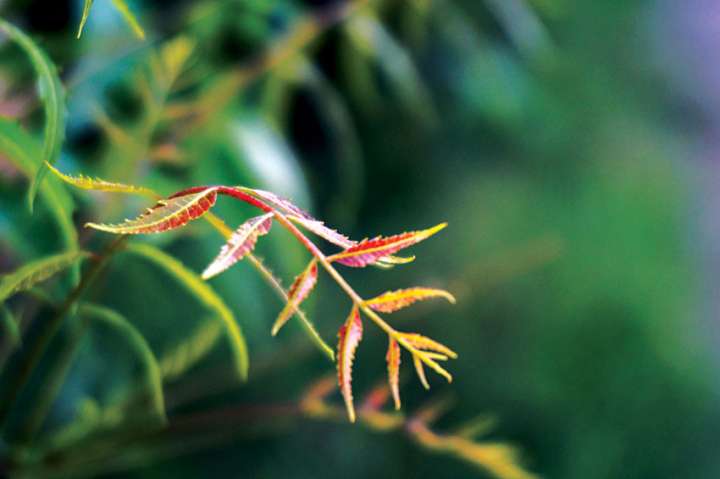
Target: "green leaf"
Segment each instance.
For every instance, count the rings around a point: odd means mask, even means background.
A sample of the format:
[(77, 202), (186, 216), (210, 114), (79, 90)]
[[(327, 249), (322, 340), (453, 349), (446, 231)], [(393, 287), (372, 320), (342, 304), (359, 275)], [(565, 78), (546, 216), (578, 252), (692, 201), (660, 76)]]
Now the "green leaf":
[[(34, 172), (39, 166), (41, 152), (38, 142), (25, 130), (15, 122), (0, 117), (0, 151), (5, 159), (9, 160), (26, 178), (31, 179)], [(66, 249), (73, 250), (77, 249), (77, 233), (72, 221), (72, 214), (74, 207), (72, 198), (61, 184), (55, 181), (45, 181), (40, 187), (39, 194), (57, 224), (61, 238)]]
[(160, 369), (163, 378), (167, 380), (177, 378), (195, 364), (209, 352), (215, 344), (221, 332), (222, 324), (215, 321), (204, 321), (189, 337), (172, 347), (168, 353), (163, 355), (159, 361)]
[(4, 32), (26, 52), (38, 76), (38, 83), (39, 95), (43, 103), (45, 116), (44, 143), (42, 157), (44, 161), (40, 163), (30, 187), (28, 195), (29, 207), (32, 212), (34, 200), (43, 179), (47, 172), (45, 161), (53, 165), (59, 156), (64, 136), (65, 125), (64, 112), (64, 95), (63, 88), (54, 65), (46, 55), (31, 38), (14, 26), (0, 18), (0, 29)]
[(195, 273), (188, 269), (178, 260), (158, 249), (148, 244), (131, 243), (127, 247), (127, 251), (148, 260), (164, 270), (181, 284), (205, 306), (216, 314), (224, 323), (230, 337), (230, 344), (235, 357), (235, 364), (241, 378), (246, 381), (248, 375), (249, 361), (247, 346), (243, 335), (231, 311), (219, 295)]
[(4, 336), (7, 340), (7, 344), (13, 349), (21, 344), (21, 335), (17, 321), (11, 311), (4, 305), (0, 304), (0, 320), (6, 332)]
[(113, 0), (113, 4), (117, 10), (121, 13), (125, 20), (131, 28), (138, 39), (144, 40), (145, 34), (143, 29), (140, 25), (134, 14), (132, 13), (127, 4), (124, 0)]
[(165, 421), (166, 417), (161, 372), (158, 362), (149, 345), (140, 332), (121, 314), (111, 309), (98, 305), (84, 302), (79, 309), (79, 313), (101, 322), (112, 328), (125, 339), (137, 356), (143, 366), (145, 382), (150, 395), (155, 413)]
[(89, 13), (93, 3), (93, 0), (85, 0), (83, 8), (82, 17), (78, 28), (77, 37), (78, 40), (81, 36), (84, 27), (86, 23), (89, 16)]
[(21, 291), (27, 290), (37, 284), (46, 280), (75, 263), (78, 259), (88, 256), (88, 253), (80, 251), (73, 251), (47, 257), (39, 260), (33, 261), (20, 268), (14, 272), (0, 277), (0, 302), (4, 301), (11, 296)]

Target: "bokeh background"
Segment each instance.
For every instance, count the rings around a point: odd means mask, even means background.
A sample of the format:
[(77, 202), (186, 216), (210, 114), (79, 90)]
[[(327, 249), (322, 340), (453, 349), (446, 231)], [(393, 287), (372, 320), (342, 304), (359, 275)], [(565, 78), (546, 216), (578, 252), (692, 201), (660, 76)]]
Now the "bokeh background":
[[(394, 315), (398, 328), (418, 330), (455, 348), (460, 358), (448, 365), (456, 380), (450, 386), (433, 376), (428, 394), (404, 363), (402, 393), (407, 414), (431, 401), (449, 401), (449, 410), (437, 423), (438, 430), (451, 430), (480, 415), (494, 419), (485, 439), (517, 446), (527, 469), (547, 478), (714, 478), (720, 476), (717, 291), (720, 262), (720, 167), (720, 4), (711, 0), (664, 1), (518, 0), (375, 0), (356, 6), (338, 0), (130, 1), (147, 37), (140, 42), (108, 0), (95, 2), (81, 40), (75, 39), (82, 1), (0, 1), (0, 14), (32, 35), (57, 64), (67, 89), (67, 136), (60, 163), (62, 170), (154, 187), (166, 194), (196, 184), (244, 184), (281, 193), (354, 238), (394, 233), (449, 222), (447, 230), (415, 248), (416, 262), (389, 270), (349, 271), (346, 277), (365, 296), (415, 284), (447, 288), (457, 296), (457, 306), (431, 302)], [(251, 355), (250, 382), (241, 385), (231, 371), (228, 349), (223, 341), (164, 384), (170, 432), (142, 432), (139, 439), (123, 424), (141, 405), (119, 410), (114, 419), (96, 417), (137, 383), (137, 360), (111, 333), (98, 327), (87, 334), (41, 434), (66, 433), (55, 456), (33, 458), (32, 448), (22, 460), (43, 467), (31, 473), (127, 477), (492, 477), (470, 463), (417, 446), (403, 434), (291, 413), (312, 383), (335, 370), (293, 323), (276, 339), (268, 331), (281, 305), (249, 265), (241, 263), (211, 283), (232, 309), (247, 338)], [(134, 257), (118, 255), (88, 294), (92, 300), (120, 311), (141, 331), (159, 357), (169, 353), (208, 324), (208, 313), (178, 284)], [(32, 217), (24, 206), (27, 179), (0, 159), (0, 268), (6, 272), (63, 246), (42, 204)], [(39, 138), (43, 129), (31, 65), (16, 46), (0, 44), (0, 116), (19, 120)], [(179, 232), (146, 239), (198, 272), (213, 258), (223, 241), (200, 221)], [(76, 222), (123, 219), (147, 205), (136, 198), (73, 191)], [(385, 337), (368, 324), (355, 367), (355, 396), (359, 398), (385, 376)], [(325, 275), (306, 310), (331, 343), (350, 305)], [(276, 230), (257, 249), (287, 285), (307, 261), (304, 251)], [(174, 74), (153, 70), (151, 57), (181, 34), (193, 48)], [(48, 312), (36, 296), (26, 295), (9, 302), (30, 338)], [(25, 414), (21, 405), (5, 430), (1, 451), (8, 456)], [(231, 226), (239, 225), (250, 211), (224, 202), (217, 209)], [(112, 239), (107, 235), (82, 229), (79, 242), (96, 252)], [(45, 388), (41, 373), (21, 395), (21, 404), (32, 404)], [(47, 288), (61, 299), (68, 282), (60, 277)], [(50, 369), (55, 346), (40, 365)], [(10, 357), (3, 378), (13, 373)]]

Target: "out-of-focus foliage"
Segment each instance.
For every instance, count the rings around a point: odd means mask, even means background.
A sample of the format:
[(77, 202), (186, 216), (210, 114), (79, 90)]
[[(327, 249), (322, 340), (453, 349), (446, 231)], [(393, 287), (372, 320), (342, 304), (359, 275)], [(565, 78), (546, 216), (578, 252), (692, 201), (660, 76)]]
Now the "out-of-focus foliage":
[[(0, 313), (0, 413), (3, 417), (0, 475), (10, 468), (27, 476), (220, 477), (451, 477), (716, 478), (720, 464), (714, 445), (720, 426), (716, 364), (716, 248), (710, 243), (718, 216), (708, 206), (715, 189), (710, 162), (693, 161), (693, 154), (713, 146), (712, 106), (692, 79), (703, 77), (701, 48), (670, 58), (668, 52), (714, 29), (711, 1), (693, 0), (684, 9), (709, 10), (702, 24), (681, 29), (687, 19), (662, 1), (472, 0), (312, 0), (128, 1), (126, 5), (146, 34), (140, 41), (112, 2), (94, 2), (78, 39), (85, 1), (34, 2), (11, 0), (0, 3), (0, 17), (18, 28), (57, 68), (67, 101), (54, 113), (33, 55), (13, 41), (0, 42), (0, 273), (10, 273), (45, 257), (81, 249), (96, 253), (82, 264), (82, 277), (93, 271), (92, 284), (77, 282), (77, 265), (5, 300)], [(105, 263), (98, 256), (115, 248), (106, 235), (80, 228), (85, 222), (120, 222), (147, 206), (145, 197), (72, 190), (50, 174), (40, 183), (33, 215), (27, 209), (28, 187), (48, 156), (47, 129), (55, 117), (65, 125), (65, 141), (55, 165), (62, 171), (145, 188), (161, 197), (194, 185), (231, 184), (277, 192), (357, 239), (376, 231), (414, 230), (446, 218), (450, 227), (431, 242), (420, 244), (412, 268), (399, 264), (387, 272), (352, 270), (347, 279), (367, 298), (405, 283), (447, 288), (458, 301), (455, 307), (428, 301), (388, 317), (391, 326), (440, 338), (458, 354), (450, 387), (428, 376), (433, 402), (416, 382), (410, 358), (401, 361), (397, 381), (387, 339), (366, 327), (352, 376), (358, 424), (349, 427), (340, 395), (324, 377), (333, 369), (321, 339), (332, 337), (350, 305), (323, 280), (278, 337), (268, 334), (294, 275), (308, 266), (304, 250), (275, 229), (245, 259), (205, 284), (198, 276), (224, 243), (212, 225), (230, 235), (252, 212), (228, 201), (212, 207), (229, 225), (212, 216), (145, 240), (141, 247), (171, 261), (163, 263), (117, 249)], [(223, 310), (241, 327), (251, 362), (247, 384), (239, 381), (239, 345), (229, 340)], [(58, 331), (20, 391), (12, 388), (48, 326)], [(222, 309), (164, 267), (174, 265), (222, 299)], [(404, 413), (390, 412), (395, 380), (402, 389)], [(157, 374), (161, 377), (166, 423), (157, 404)], [(323, 239), (343, 239), (311, 222)], [(276, 277), (284, 280), (270, 289), (264, 281)], [(389, 374), (391, 387), (373, 386)]]

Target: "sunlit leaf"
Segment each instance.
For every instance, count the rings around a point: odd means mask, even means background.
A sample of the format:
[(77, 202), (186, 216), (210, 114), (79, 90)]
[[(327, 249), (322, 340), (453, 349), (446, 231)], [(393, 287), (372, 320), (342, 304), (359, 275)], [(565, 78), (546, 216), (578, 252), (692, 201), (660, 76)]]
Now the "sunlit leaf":
[(76, 38), (79, 39), (81, 36), (85, 25), (89, 16), (90, 11), (93, 4), (93, 0), (85, 0), (84, 2), (81, 20), (78, 29)]
[(209, 284), (205, 282), (195, 273), (186, 268), (180, 261), (152, 246), (145, 244), (130, 243), (127, 247), (127, 251), (138, 255), (150, 261), (164, 270), (181, 284), (185, 289), (196, 297), (202, 304), (215, 313), (225, 325), (229, 335), (230, 343), (234, 356), (235, 366), (242, 378), (247, 379), (249, 363), (247, 347), (243, 334), (231, 311), (222, 299)]
[(354, 306), (346, 322), (340, 329), (338, 335), (337, 361), (338, 379), (339, 386), (345, 403), (350, 422), (355, 422), (356, 417), (353, 402), (352, 389), (351, 385), (352, 381), (352, 368), (356, 349), (362, 339), (363, 327), (358, 308)]
[(208, 279), (224, 271), (253, 251), (259, 237), (268, 233), (272, 224), (273, 213), (269, 213), (264, 215), (252, 218), (241, 225), (233, 234), (222, 248), (219, 254), (205, 270), (202, 274), (202, 279)]
[(9, 297), (17, 293), (28, 289), (50, 278), (59, 272), (69, 267), (80, 259), (89, 256), (86, 252), (79, 251), (70, 252), (59, 254), (33, 261), (23, 266), (17, 270), (7, 275), (0, 276), (0, 302), (5, 301)]
[(349, 248), (357, 243), (344, 235), (328, 227), (322, 221), (291, 215), (287, 218), (299, 224), (306, 229), (328, 241), (343, 248)]
[(121, 13), (125, 20), (131, 28), (138, 39), (144, 39), (145, 35), (144, 31), (135, 16), (129, 8), (125, 0), (113, 0), (113, 4), (117, 10)]
[(449, 348), (431, 339), (416, 333), (401, 333), (403, 338), (414, 347), (419, 350), (436, 352), (451, 358), (457, 358), (457, 354)]
[(115, 225), (109, 224), (86, 223), (86, 227), (117, 234), (135, 234), (158, 233), (181, 227), (187, 223), (200, 217), (214, 205), (217, 197), (217, 188), (209, 187), (196, 192), (181, 196), (172, 197), (165, 200), (160, 200), (156, 206), (147, 210), (145, 214), (133, 220), (127, 220), (123, 223)]
[(287, 303), (277, 318), (272, 328), (271, 333), (274, 337), (281, 328), (299, 308), (300, 304), (306, 299), (314, 287), (317, 281), (317, 275), (318, 271), (317, 262), (314, 258), (302, 273), (296, 277), (288, 292), (288, 299)]
[(102, 322), (109, 326), (122, 336), (130, 347), (136, 354), (143, 368), (144, 377), (154, 411), (159, 417), (165, 420), (165, 406), (160, 368), (156, 358), (147, 342), (140, 332), (121, 314), (104, 306), (84, 302), (79, 309), (80, 314)]
[(366, 305), (379, 312), (390, 313), (404, 308), (420, 300), (441, 297), (447, 299), (450, 303), (455, 303), (455, 298), (448, 292), (440, 289), (416, 287), (387, 292), (372, 299), (366, 301)]
[(50, 164), (47, 164), (48, 169), (57, 177), (64, 182), (81, 189), (108, 192), (135, 194), (153, 198), (158, 197), (153, 191), (144, 187), (106, 181), (99, 178), (93, 178), (81, 175), (76, 176), (66, 175)]
[(364, 240), (349, 248), (342, 252), (329, 257), (328, 261), (335, 261), (347, 266), (356, 267), (363, 267), (376, 262), (380, 259), (386, 257), (426, 239), (433, 235), (447, 226), (445, 222), (434, 227), (420, 231), (408, 232), (393, 236), (387, 237), (378, 237), (368, 240)]
[(401, 350), (399, 345), (395, 339), (391, 338), (389, 340), (389, 345), (386, 357), (388, 372), (388, 382), (393, 398), (396, 410), (401, 409), (401, 404), (399, 392), (399, 371), (401, 360)]
[(32, 212), (35, 197), (47, 171), (46, 162), (53, 165), (60, 154), (65, 131), (64, 104), (64, 95), (63, 88), (54, 65), (47, 56), (30, 37), (11, 24), (0, 18), (0, 29), (4, 32), (23, 49), (30, 59), (38, 77), (38, 84), (39, 96), (43, 104), (45, 118), (44, 141), (42, 156), (44, 162), (40, 163), (32, 181), (28, 194), (29, 205)]
[(430, 389), (430, 388), (424, 369), (423, 363), (417, 355), (413, 355), (413, 362), (417, 375), (425, 389)]
[(317, 221), (309, 213), (293, 204), (291, 201), (273, 193), (268, 191), (243, 187), (239, 187), (239, 189), (252, 195), (267, 203), (271, 206), (287, 214), (297, 216), (304, 219)]

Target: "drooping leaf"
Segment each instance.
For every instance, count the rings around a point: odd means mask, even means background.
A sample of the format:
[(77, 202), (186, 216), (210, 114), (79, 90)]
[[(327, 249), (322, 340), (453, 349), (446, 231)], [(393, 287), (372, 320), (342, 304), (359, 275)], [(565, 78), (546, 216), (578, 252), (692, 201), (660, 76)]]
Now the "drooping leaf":
[(80, 23), (78, 29), (76, 37), (78, 39), (81, 37), (83, 30), (89, 16), (90, 11), (94, 0), (85, 0), (83, 7), (82, 15)]
[(328, 257), (328, 261), (335, 261), (347, 266), (356, 267), (363, 267), (375, 263), (380, 259), (386, 257), (426, 239), (447, 226), (445, 222), (434, 227), (420, 231), (408, 232), (401, 234), (388, 237), (378, 237), (368, 240), (364, 240), (340, 253)]
[(399, 371), (401, 360), (401, 350), (399, 345), (395, 339), (391, 338), (390, 337), (388, 350), (386, 356), (388, 371), (388, 382), (393, 398), (396, 410), (401, 409), (401, 404), (399, 392)]
[(449, 348), (425, 336), (415, 333), (402, 333), (402, 337), (415, 348), (424, 351), (431, 351), (436, 352), (451, 358), (457, 358), (457, 354)]
[(187, 223), (200, 217), (214, 205), (217, 197), (217, 187), (207, 187), (199, 191), (181, 196), (172, 197), (165, 200), (160, 200), (156, 206), (147, 210), (144, 214), (133, 220), (127, 220), (123, 223), (115, 225), (109, 224), (86, 223), (86, 227), (117, 234), (142, 234), (163, 232), (183, 226)]
[(44, 143), (42, 155), (43, 162), (39, 164), (28, 193), (29, 206), (32, 212), (35, 197), (47, 171), (45, 163), (53, 164), (59, 156), (65, 132), (64, 103), (64, 95), (63, 88), (54, 65), (47, 56), (31, 38), (11, 24), (0, 18), (0, 29), (21, 47), (29, 57), (38, 77), (38, 84), (39, 96), (43, 104), (45, 118), (44, 137)]
[(314, 258), (302, 273), (296, 277), (288, 292), (288, 300), (285, 306), (277, 318), (272, 328), (271, 334), (275, 336), (280, 329), (299, 308), (300, 304), (306, 299), (314, 287), (317, 281), (317, 275), (318, 271), (317, 262)]
[(4, 301), (9, 297), (17, 293), (28, 289), (48, 279), (63, 270), (69, 267), (80, 259), (88, 256), (87, 253), (80, 251), (72, 251), (51, 256), (30, 262), (17, 270), (9, 274), (0, 277), (0, 303)]
[(233, 234), (222, 248), (219, 254), (205, 270), (202, 274), (202, 278), (206, 280), (224, 271), (253, 251), (259, 237), (268, 233), (272, 224), (273, 213), (268, 213), (250, 219), (241, 225)]
[(291, 215), (287, 218), (299, 224), (309, 231), (321, 237), (327, 241), (343, 248), (348, 248), (356, 244), (356, 242), (334, 230), (325, 226), (324, 222), (314, 219), (310, 219), (294, 215)]
[(338, 379), (339, 386), (345, 403), (350, 422), (355, 422), (356, 417), (353, 402), (352, 389), (351, 385), (352, 381), (352, 368), (356, 349), (362, 338), (363, 328), (358, 307), (354, 306), (346, 322), (340, 329), (338, 335), (337, 361)]
[(125, 0), (113, 0), (113, 4), (117, 10), (121, 13), (125, 20), (131, 28), (138, 39), (142, 40), (146, 37), (143, 29), (140, 25), (138, 21), (135, 16), (129, 8)]
[(231, 311), (222, 299), (209, 284), (205, 282), (195, 273), (186, 268), (181, 262), (153, 246), (145, 244), (130, 243), (127, 247), (127, 251), (150, 261), (164, 270), (175, 279), (189, 292), (199, 300), (203, 305), (216, 314), (219, 319), (225, 324), (229, 335), (230, 345), (234, 355), (235, 365), (242, 379), (247, 379), (249, 364), (249, 360), (246, 342), (240, 328)]
[(135, 194), (153, 198), (158, 196), (151, 190), (144, 187), (111, 182), (98, 178), (93, 178), (82, 175), (74, 176), (64, 174), (52, 165), (47, 164), (48, 169), (58, 178), (64, 182), (80, 189), (108, 192)]
[(387, 292), (372, 299), (366, 301), (366, 304), (375, 311), (386, 313), (391, 313), (404, 308), (420, 300), (441, 297), (454, 304), (456, 299), (448, 292), (443, 290), (431, 288), (414, 287), (410, 288)]
[(259, 189), (255, 189), (244, 187), (239, 187), (239, 189), (254, 196), (287, 214), (297, 216), (304, 219), (317, 221), (309, 213), (293, 204), (291, 201), (281, 197), (271, 192)]
[(79, 313), (104, 323), (112, 328), (128, 341), (127, 343), (137, 355), (143, 367), (146, 386), (150, 394), (154, 411), (159, 417), (165, 420), (166, 416), (161, 374), (158, 362), (149, 345), (142, 335), (126, 318), (116, 311), (103, 306), (84, 302), (79, 309)]
[[(41, 147), (33, 137), (17, 123), (0, 117), (0, 151), (3, 155), (7, 159), (31, 181), (41, 159)], [(50, 214), (57, 224), (62, 242), (66, 249), (73, 250), (77, 248), (77, 231), (72, 221), (73, 203), (72, 198), (61, 184), (53, 181), (46, 181), (40, 186), (39, 193)]]
[(425, 374), (423, 363), (417, 355), (413, 355), (413, 363), (417, 374), (419, 379), (420, 379), (421, 383), (425, 389), (430, 389), (429, 383)]

